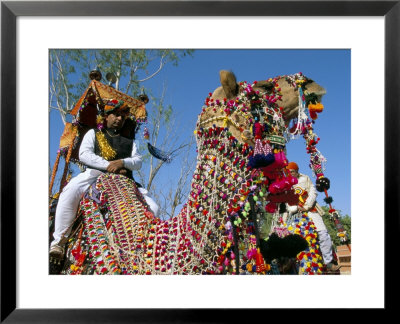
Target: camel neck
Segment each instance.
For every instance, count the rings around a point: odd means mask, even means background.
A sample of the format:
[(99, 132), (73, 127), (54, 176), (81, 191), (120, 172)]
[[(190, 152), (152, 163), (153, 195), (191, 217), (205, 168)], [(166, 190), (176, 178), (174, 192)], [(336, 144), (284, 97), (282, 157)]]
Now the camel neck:
[(221, 244), (232, 239), (230, 219), (233, 209), (238, 207), (237, 203), (242, 192), (248, 184), (247, 180), (251, 174), (246, 165), (246, 155), (252, 150), (248, 146), (240, 144), (226, 130), (215, 128), (198, 133), (198, 162), (192, 180), (188, 203), (178, 216), (185, 225), (185, 232), (189, 234), (190, 245), (194, 255), (201, 255), (202, 259), (198, 261), (198, 266), (204, 271), (216, 268), (215, 255), (221, 253), (224, 248)]

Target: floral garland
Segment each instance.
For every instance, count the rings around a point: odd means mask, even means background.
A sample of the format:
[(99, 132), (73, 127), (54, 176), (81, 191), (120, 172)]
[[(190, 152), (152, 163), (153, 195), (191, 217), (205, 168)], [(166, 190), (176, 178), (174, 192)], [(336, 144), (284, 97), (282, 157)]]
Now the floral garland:
[(309, 246), (306, 250), (301, 252), (297, 255), (297, 259), (299, 262), (299, 273), (307, 275), (320, 274), (324, 274), (324, 265), (322, 256), (317, 238), (317, 233), (315, 225), (312, 221), (307, 215), (303, 214), (300, 218), (296, 218), (289, 224), (281, 224), (286, 227), (291, 234), (296, 234), (300, 235), (308, 241)]
[(347, 234), (340, 222), (338, 213), (332, 206), (333, 198), (327, 194), (330, 187), (330, 181), (324, 174), (326, 159), (316, 147), (320, 139), (314, 132), (313, 127), (314, 120), (317, 119), (317, 113), (321, 113), (323, 110), (323, 105), (317, 102), (315, 97), (309, 96), (305, 96), (304, 94), (298, 94), (303, 106), (308, 105), (308, 114), (304, 124), (302, 126), (302, 135), (306, 142), (306, 150), (309, 155), (310, 153), (310, 162), (309, 166), (316, 177), (316, 187), (317, 191), (326, 193), (324, 200), (329, 206), (329, 213), (332, 220), (333, 220), (338, 231), (337, 235), (343, 243), (347, 241)]
[(80, 208), (83, 218), (83, 228), (77, 240), (73, 238), (70, 239), (69, 248), (70, 254), (69, 258), (70, 266), (64, 270), (63, 274), (71, 274), (71, 275), (96, 273), (97, 274), (120, 274), (121, 270), (117, 266), (116, 261), (109, 248), (109, 244), (107, 232), (107, 227), (101, 214), (97, 203), (85, 197), (80, 204)]
[[(254, 89), (259, 82), (255, 81), (251, 84), (244, 82), (239, 83), (240, 89), (238, 96), (233, 100), (228, 100), (225, 98), (222, 100), (214, 100), (211, 92), (205, 101), (205, 104), (199, 117), (198, 126), (214, 120), (224, 120), (223, 126), (227, 127), (229, 123), (235, 126), (242, 133), (248, 128), (252, 128), (252, 125), (256, 123), (262, 123), (264, 127), (257, 136), (277, 135), (283, 136), (285, 129), (285, 124), (283, 118), (283, 107), (278, 107), (277, 101), (282, 99), (281, 90), (277, 82), (279, 77), (267, 80), (273, 85), (271, 93), (262, 94), (257, 90)], [(200, 122), (200, 118), (206, 111), (219, 114), (210, 119)], [(237, 115), (244, 118), (245, 124), (241, 125), (232, 119), (233, 115)], [(241, 134), (245, 137), (249, 135), (252, 138), (254, 134)]]
[(99, 131), (97, 132), (96, 133), (96, 138), (98, 142), (101, 156), (108, 161), (110, 161), (114, 160), (117, 154), (117, 153), (111, 146), (107, 140), (103, 132)]
[[(155, 219), (148, 210), (140, 193), (135, 186), (126, 184), (132, 181), (121, 175), (101, 175), (97, 181), (96, 189), (102, 192), (99, 204), (88, 198), (84, 198), (80, 204), (80, 209), (83, 219), (83, 231), (81, 239), (71, 239), (69, 251), (72, 251), (70, 259), (71, 265), (63, 273), (72, 274), (83, 274), (87, 273), (106, 274), (140, 274), (151, 273), (150, 269), (148, 259), (143, 261), (136, 253), (140, 251), (147, 253), (152, 250), (151, 237), (148, 233), (154, 233), (154, 226), (159, 220)], [(100, 213), (101, 208), (107, 210), (104, 216)], [(146, 245), (143, 244), (146, 237), (150, 238)], [(136, 206), (128, 209), (124, 206)]]

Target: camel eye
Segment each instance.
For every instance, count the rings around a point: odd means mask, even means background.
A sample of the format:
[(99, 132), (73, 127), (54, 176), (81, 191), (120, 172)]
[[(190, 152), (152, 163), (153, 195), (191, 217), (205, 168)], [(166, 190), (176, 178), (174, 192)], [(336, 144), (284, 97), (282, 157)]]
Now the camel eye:
[(315, 82), (311, 79), (309, 79), (307, 78), (303, 85), (306, 90), (307, 85)]
[(259, 83), (258, 82), (257, 87), (261, 88), (266, 91), (271, 91), (274, 87), (274, 86), (271, 82), (268, 82), (264, 83)]

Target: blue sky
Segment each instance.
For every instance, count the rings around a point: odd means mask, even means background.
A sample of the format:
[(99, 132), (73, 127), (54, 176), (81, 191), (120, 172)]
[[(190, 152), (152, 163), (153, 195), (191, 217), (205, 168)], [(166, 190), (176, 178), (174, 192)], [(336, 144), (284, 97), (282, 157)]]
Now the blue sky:
[[(167, 65), (157, 77), (145, 82), (144, 87), (152, 89), (153, 93), (160, 94), (164, 83), (167, 87), (165, 103), (174, 106), (174, 116), (181, 125), (181, 136), (188, 138), (193, 132), (197, 119), (207, 95), (219, 86), (219, 70), (233, 70), (238, 80), (251, 82), (268, 78), (300, 72), (317, 82), (327, 90), (327, 94), (323, 98), (324, 110), (318, 117), (314, 126), (314, 131), (320, 138), (317, 148), (327, 160), (325, 174), (331, 181), (331, 187), (328, 193), (333, 199), (333, 207), (342, 211), (343, 215), (351, 215), (351, 167), (351, 108), (350, 104), (351, 84), (351, 55), (350, 50), (251, 50), (244, 49), (234, 50), (200, 50), (194, 51), (193, 57), (186, 57), (182, 59), (177, 67)], [(303, 137), (288, 143), (287, 156), (290, 161), (294, 160), (299, 164), (300, 172), (311, 175), (311, 171), (308, 166), (309, 160)], [(61, 120), (57, 112), (50, 112), (50, 164), (53, 165), (57, 151), (59, 140), (63, 127)], [(170, 165), (164, 165), (160, 172), (157, 182), (161, 186), (178, 173), (173, 161)], [(319, 192), (318, 199), (321, 205), (326, 205), (323, 201), (324, 195)], [(137, 140), (142, 140), (140, 135)], [(311, 177), (314, 182), (315, 178)]]

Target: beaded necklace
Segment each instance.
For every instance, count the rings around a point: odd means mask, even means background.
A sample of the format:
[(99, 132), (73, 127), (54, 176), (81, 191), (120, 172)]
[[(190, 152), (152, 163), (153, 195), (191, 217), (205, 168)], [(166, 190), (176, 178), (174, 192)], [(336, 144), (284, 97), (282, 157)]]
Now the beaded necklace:
[(121, 135), (118, 133), (113, 135), (109, 133), (109, 132), (107, 129), (105, 130), (110, 137), (117, 137)]

